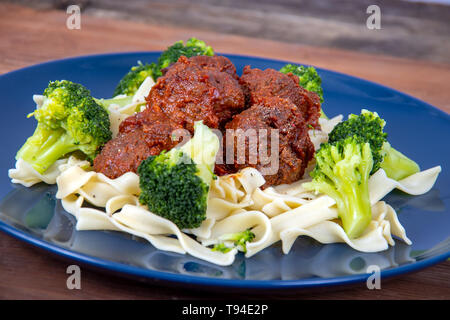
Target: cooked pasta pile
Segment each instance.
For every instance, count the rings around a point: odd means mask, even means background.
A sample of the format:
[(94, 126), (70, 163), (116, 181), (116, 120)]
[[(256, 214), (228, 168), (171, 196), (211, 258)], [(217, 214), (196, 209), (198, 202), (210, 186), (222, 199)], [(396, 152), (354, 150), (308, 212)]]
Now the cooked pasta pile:
[[(225, 252), (211, 250), (211, 246), (220, 243), (225, 235), (251, 229), (255, 236), (246, 246), (245, 256), (250, 257), (281, 240), (283, 253), (288, 254), (298, 236), (308, 236), (322, 243), (344, 242), (356, 250), (364, 252), (376, 252), (385, 250), (394, 244), (393, 236), (402, 239), (406, 244), (411, 244), (393, 208), (381, 199), (395, 188), (412, 195), (424, 194), (432, 188), (441, 170), (439, 166), (417, 173), (399, 181), (388, 178), (382, 168), (370, 177), (369, 188), (372, 211), (372, 221), (361, 236), (351, 240), (346, 234), (339, 221), (335, 201), (327, 195), (315, 194), (305, 190), (302, 185), (307, 179), (290, 184), (260, 189), (265, 182), (260, 172), (253, 168), (246, 168), (237, 173), (220, 177), (212, 183), (209, 195), (206, 218), (198, 229), (180, 230), (173, 222), (151, 212), (144, 206), (139, 203), (139, 177), (135, 173), (129, 172), (115, 179), (111, 179), (102, 174), (93, 171), (89, 162), (71, 157), (59, 160), (43, 174), (37, 173), (31, 166), (21, 159), (16, 162), (16, 168), (9, 171), (13, 183), (19, 183), (28, 187), (41, 181), (59, 186), (56, 197), (61, 200), (65, 210), (77, 218), (76, 230), (113, 230), (125, 232), (145, 239), (158, 249), (179, 253), (187, 253), (198, 258), (223, 266), (232, 264), (239, 250), (236, 246)], [(311, 139), (316, 148), (322, 143), (327, 141), (328, 134), (338, 122), (342, 120), (342, 115), (329, 120), (320, 119), (322, 130), (315, 130), (310, 132)]]

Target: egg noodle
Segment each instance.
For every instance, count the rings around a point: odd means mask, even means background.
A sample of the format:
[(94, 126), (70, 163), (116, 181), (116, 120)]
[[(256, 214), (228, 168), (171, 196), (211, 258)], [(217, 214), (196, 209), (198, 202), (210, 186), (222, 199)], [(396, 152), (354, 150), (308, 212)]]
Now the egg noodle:
[[(310, 237), (322, 243), (333, 243), (342, 242), (361, 252), (377, 252), (382, 251), (395, 244), (394, 236), (411, 245), (411, 243), (393, 208), (381, 199), (395, 188), (412, 195), (424, 194), (432, 188), (441, 170), (440, 166), (419, 172), (399, 181), (388, 178), (381, 168), (369, 178), (369, 190), (372, 209), (372, 220), (366, 229), (358, 238), (350, 239), (344, 231), (339, 220), (335, 201), (327, 195), (313, 193), (304, 189), (301, 185), (311, 179), (301, 180), (288, 185), (283, 185), (261, 189), (265, 182), (264, 177), (255, 168), (246, 168), (237, 173), (219, 177), (213, 181), (210, 188), (206, 218), (198, 228), (181, 230), (171, 221), (149, 211), (146, 206), (139, 204), (139, 176), (130, 171), (115, 179), (111, 179), (100, 173), (94, 172), (89, 162), (70, 157), (59, 160), (43, 174), (39, 174), (26, 162), (21, 159), (17, 160), (15, 168), (9, 170), (10, 181), (29, 187), (37, 183), (57, 184), (58, 189), (56, 197), (60, 199), (65, 210), (77, 218), (76, 230), (112, 230), (124, 232), (146, 239), (157, 249), (190, 255), (218, 265), (226, 266), (232, 264), (240, 248), (234, 247), (225, 252), (211, 250), (211, 246), (222, 242), (226, 235), (250, 229), (255, 235), (254, 239), (246, 245), (245, 257), (250, 257), (281, 240), (283, 254), (288, 254), (297, 237), (302, 236)], [(343, 119), (341, 115), (329, 120), (320, 119), (321, 130), (312, 130), (308, 133), (317, 151), (321, 143), (326, 142), (333, 127)], [(117, 126), (123, 118), (135, 112), (135, 107), (121, 110), (116, 108), (110, 117), (114, 117), (113, 125)], [(309, 170), (313, 168), (314, 163), (310, 163)]]

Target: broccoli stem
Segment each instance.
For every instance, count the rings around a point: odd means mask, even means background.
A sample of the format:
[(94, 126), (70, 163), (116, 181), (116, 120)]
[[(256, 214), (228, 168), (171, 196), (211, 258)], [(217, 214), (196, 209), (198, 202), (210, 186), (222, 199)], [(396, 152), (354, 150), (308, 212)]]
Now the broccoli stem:
[(383, 150), (385, 154), (384, 158), (380, 166), (386, 173), (386, 175), (390, 178), (398, 181), (420, 171), (419, 165), (415, 162), (407, 157), (403, 154), (392, 147), (391, 147), (389, 143), (385, 143), (383, 146)]
[(347, 138), (335, 146), (327, 144), (323, 144), (316, 155), (316, 169), (312, 173), (313, 181), (302, 185), (308, 190), (312, 190), (326, 194), (331, 197), (336, 201), (338, 215), (341, 220), (343, 229), (350, 238), (356, 238), (362, 234), (365, 229), (370, 223), (372, 216), (368, 185), (368, 182), (373, 165), (372, 155), (369, 142), (362, 145), (352, 138)]
[(38, 153), (41, 148), (42, 143), (48, 140), (51, 133), (51, 131), (45, 129), (43, 125), (38, 124), (36, 129), (33, 135), (27, 139), (25, 144), (20, 148), (16, 155), (16, 160), (23, 158), (26, 154), (26, 158), (30, 159), (32, 155)]
[(131, 103), (132, 101), (133, 96), (132, 95), (130, 96), (120, 97), (116, 97), (109, 99), (100, 99), (94, 98), (94, 99), (98, 104), (102, 106), (107, 110), (110, 105), (113, 104), (120, 105), (118, 106), (123, 107)]
[(368, 183), (363, 181), (359, 185), (354, 174), (350, 172), (346, 174), (338, 176), (330, 172), (328, 176), (334, 183), (337, 188), (336, 191), (328, 182), (313, 182), (311, 185), (318, 191), (326, 194), (335, 199), (338, 211), (338, 215), (342, 222), (343, 229), (351, 239), (359, 236), (371, 221), (370, 198), (369, 199)]
[(23, 158), (22, 159), (32, 165), (33, 168), (40, 174), (44, 173), (53, 163), (64, 155), (71, 152), (75, 151), (78, 147), (70, 137), (66, 134), (64, 130), (54, 130), (50, 131), (39, 125), (38, 126), (34, 134), (29, 138), (18, 152), (15, 159)]
[(351, 239), (360, 236), (371, 221), (370, 198), (369, 199), (368, 183), (362, 183), (356, 188), (357, 183), (344, 183), (342, 193), (346, 193), (346, 196), (342, 198), (343, 204), (342, 208), (338, 202), (338, 210), (345, 232)]
[(200, 121), (195, 123), (194, 127), (195, 133), (193, 137), (184, 145), (179, 149), (184, 153), (188, 155), (194, 162), (197, 166), (198, 171), (198, 175), (208, 186), (214, 178), (213, 170), (217, 151), (219, 148), (219, 141), (217, 137), (207, 126), (203, 125), (202, 121)]
[(348, 162), (340, 162), (336, 164), (337, 169), (342, 180), (342, 184), (338, 184), (341, 189), (341, 194), (346, 195), (340, 199), (345, 202), (344, 207), (339, 207), (339, 202), (337, 202), (338, 206), (338, 211), (345, 231), (350, 238), (355, 238), (361, 235), (372, 219), (368, 181), (373, 165), (372, 155), (369, 143), (365, 143), (360, 150), (361, 158), (356, 170), (352, 164), (353, 160), (354, 149), (349, 147), (345, 148), (346, 158), (351, 160)]

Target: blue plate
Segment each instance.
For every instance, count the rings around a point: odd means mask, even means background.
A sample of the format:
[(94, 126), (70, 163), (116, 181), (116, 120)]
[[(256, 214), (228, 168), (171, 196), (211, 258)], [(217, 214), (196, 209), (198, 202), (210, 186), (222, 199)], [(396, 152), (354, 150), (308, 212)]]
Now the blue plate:
[[(348, 284), (366, 281), (371, 272), (368, 266), (375, 265), (381, 269), (381, 277), (390, 277), (421, 269), (447, 259), (450, 255), (450, 176), (446, 166), (450, 157), (450, 149), (446, 144), (449, 139), (450, 125), (449, 115), (426, 103), (392, 89), (357, 78), (318, 68), (323, 80), (325, 96), (324, 110), (329, 117), (341, 114), (358, 113), (364, 108), (376, 111), (387, 121), (386, 131), (393, 146), (418, 162), (423, 170), (440, 164), (444, 168), (433, 189), (427, 194), (414, 197), (395, 191), (384, 199), (400, 213), (399, 218), (413, 244), (409, 246), (399, 241), (387, 250), (379, 253), (360, 253), (343, 244), (322, 245), (308, 238), (298, 239), (289, 255), (283, 255), (278, 243), (247, 260), (240, 254), (232, 266), (220, 267), (189, 256), (159, 251), (146, 242), (119, 232), (95, 231), (75, 231), (75, 219), (62, 209), (60, 202), (55, 200), (55, 187), (41, 184), (28, 188), (10, 183), (7, 172), (15, 163), (14, 154), (34, 130), (35, 122), (25, 116), (35, 108), (31, 95), (42, 92), (50, 80), (65, 79), (81, 83), (90, 88), (94, 97), (110, 97), (119, 79), (139, 60), (145, 62), (155, 62), (160, 52), (138, 52), (134, 53), (106, 54), (73, 58), (40, 64), (0, 76), (0, 88), (2, 95), (0, 130), (3, 139), (2, 156), (0, 160), (0, 199), (0, 229), (26, 242), (78, 263), (142, 280), (207, 289), (291, 289)], [(240, 72), (246, 64), (259, 68), (280, 68), (286, 62), (227, 54)]]

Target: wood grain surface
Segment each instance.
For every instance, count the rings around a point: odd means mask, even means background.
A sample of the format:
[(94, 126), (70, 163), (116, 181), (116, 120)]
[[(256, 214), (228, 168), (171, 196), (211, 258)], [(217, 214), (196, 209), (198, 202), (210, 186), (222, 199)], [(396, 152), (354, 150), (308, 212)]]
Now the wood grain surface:
[[(68, 4), (80, 4), (85, 14), (101, 17), (107, 16), (134, 21), (176, 26), (180, 28), (188, 27), (225, 34), (232, 34), (261, 39), (270, 39), (287, 43), (336, 48), (354, 51), (439, 62), (450, 63), (450, 6), (432, 2), (396, 0), (309, 0), (135, 0), (13, 0), (35, 8), (41, 8), (66, 10)], [(380, 9), (380, 30), (373, 30), (366, 28), (367, 8), (375, 3)]]
[[(0, 74), (33, 64), (60, 58), (96, 53), (150, 50), (161, 50), (175, 41), (195, 36), (203, 39), (214, 47), (217, 52), (261, 56), (309, 64), (349, 74), (380, 83), (408, 93), (450, 113), (450, 65), (356, 53), (339, 50), (281, 43), (272, 41), (179, 28), (88, 16), (82, 15), (81, 30), (67, 30), (66, 25), (67, 16), (64, 12), (52, 10), (36, 10), (12, 4), (0, 3)], [(82, 277), (81, 290), (68, 290), (66, 286), (68, 261), (63, 261), (0, 232), (0, 299), (224, 299), (230, 298), (251, 299), (259, 298), (288, 299), (450, 299), (450, 262), (444, 262), (416, 273), (383, 281), (381, 290), (368, 290), (364, 284), (351, 287), (334, 287), (321, 290), (284, 293), (242, 292), (237, 295), (229, 293), (212, 293), (144, 283), (109, 275), (82, 267)]]

